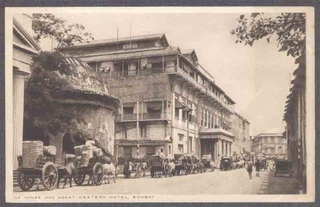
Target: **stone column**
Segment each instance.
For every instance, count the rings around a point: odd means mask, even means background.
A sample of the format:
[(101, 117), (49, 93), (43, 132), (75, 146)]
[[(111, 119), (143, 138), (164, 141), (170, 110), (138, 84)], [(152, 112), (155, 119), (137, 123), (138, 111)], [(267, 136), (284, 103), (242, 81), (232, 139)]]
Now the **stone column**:
[(225, 146), (224, 142), (225, 141), (221, 140), (221, 145), (220, 158), (223, 156), (224, 156), (225, 152), (224, 146)]
[(218, 144), (217, 146), (218, 142), (214, 141), (214, 145), (213, 143), (214, 147), (213, 159), (214, 159), (215, 161), (218, 156)]
[(226, 141), (226, 156), (229, 156), (229, 143), (230, 142)]
[(15, 71), (13, 75), (13, 128), (13, 169), (17, 169), (18, 165), (17, 156), (22, 155), (23, 130), (23, 126), (24, 104), (24, 80), (26, 73), (20, 72)]
[(220, 165), (220, 161), (222, 154), (222, 140), (219, 139), (217, 143), (218, 153), (218, 155), (215, 159), (215, 161), (218, 168)]

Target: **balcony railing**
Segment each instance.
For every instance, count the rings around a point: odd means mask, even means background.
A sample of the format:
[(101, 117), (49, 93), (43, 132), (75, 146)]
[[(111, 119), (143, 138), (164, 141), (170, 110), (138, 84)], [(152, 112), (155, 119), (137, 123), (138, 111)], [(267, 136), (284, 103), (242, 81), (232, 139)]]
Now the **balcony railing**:
[(234, 110), (232, 105), (229, 105), (225, 103), (215, 94), (211, 91), (207, 89), (193, 78), (186, 72), (182, 69), (183, 68), (178, 67), (176, 72), (183, 76), (184, 77), (189, 81), (192, 83), (201, 90), (206, 93), (213, 97), (223, 106), (233, 112)]
[(143, 116), (144, 121), (145, 120), (154, 119), (162, 119), (164, 115), (164, 113), (144, 113)]
[(114, 72), (112, 73), (108, 72), (104, 72), (102, 76), (112, 78), (127, 77), (131, 77), (148, 75), (166, 73), (177, 73), (184, 77), (203, 92), (206, 93), (212, 97), (217, 101), (223, 106), (229, 110), (233, 112), (234, 110), (233, 106), (229, 105), (224, 102), (214, 93), (201, 84), (195, 79), (192, 77), (185, 71), (181, 68), (176, 66), (167, 66), (163, 69), (164, 68), (150, 68), (140, 69), (138, 73), (138, 71), (131, 71), (127, 73), (120, 73)]
[[(142, 113), (144, 114), (139, 114), (139, 119), (140, 121), (151, 120), (165, 120), (169, 118), (168, 114), (166, 113)], [(121, 114), (118, 114), (115, 121), (120, 122), (126, 121), (124, 122), (131, 121), (136, 121), (137, 119), (137, 114), (133, 113), (135, 114), (123, 114), (122, 119), (121, 118)]]
[(110, 78), (129, 77), (142, 76), (156, 74), (167, 73), (171, 73), (176, 72), (176, 66), (167, 66), (163, 69), (164, 68), (149, 68), (139, 69), (139, 71), (134, 71), (136, 70), (131, 71), (127, 71), (122, 73), (121, 71), (117, 72), (110, 72), (110, 71), (102, 73), (104, 77)]

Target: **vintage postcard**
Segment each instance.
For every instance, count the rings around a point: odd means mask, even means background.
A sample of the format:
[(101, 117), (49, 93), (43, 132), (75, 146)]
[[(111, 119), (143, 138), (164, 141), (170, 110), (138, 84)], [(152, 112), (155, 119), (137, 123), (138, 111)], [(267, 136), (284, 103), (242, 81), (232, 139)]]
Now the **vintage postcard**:
[(40, 8), (11, 8), (5, 10), (6, 134), (6, 201), (18, 203), (59, 202), (266, 202), (312, 202), (315, 198), (315, 88), (314, 8), (310, 7), (144, 7)]

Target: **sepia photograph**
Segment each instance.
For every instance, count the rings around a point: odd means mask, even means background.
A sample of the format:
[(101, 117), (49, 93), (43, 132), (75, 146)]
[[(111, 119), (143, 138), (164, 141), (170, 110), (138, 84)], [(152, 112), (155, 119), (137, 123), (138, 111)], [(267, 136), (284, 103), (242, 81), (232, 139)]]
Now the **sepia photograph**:
[(5, 9), (6, 133), (6, 201), (15, 203), (60, 202), (260, 202), (313, 202), (315, 198), (315, 84), (314, 9), (310, 7), (149, 7), (138, 8), (130, 7), (21, 8), (14, 7)]

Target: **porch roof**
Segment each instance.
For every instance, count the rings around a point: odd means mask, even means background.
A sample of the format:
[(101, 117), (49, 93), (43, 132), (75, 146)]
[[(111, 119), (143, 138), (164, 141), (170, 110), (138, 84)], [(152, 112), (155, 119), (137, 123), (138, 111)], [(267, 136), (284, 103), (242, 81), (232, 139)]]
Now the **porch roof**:
[(221, 128), (209, 128), (207, 129), (200, 129), (200, 134), (199, 138), (202, 139), (221, 139), (233, 142), (234, 135), (232, 133), (225, 130)]

